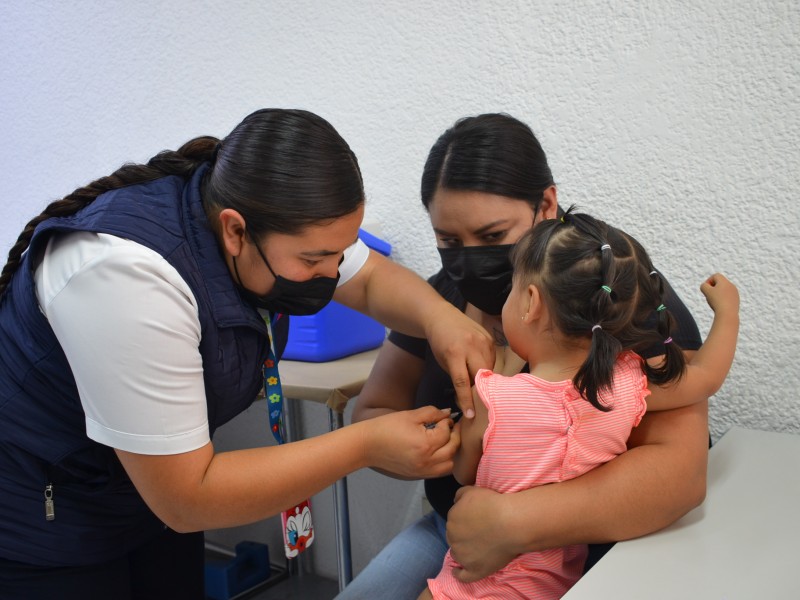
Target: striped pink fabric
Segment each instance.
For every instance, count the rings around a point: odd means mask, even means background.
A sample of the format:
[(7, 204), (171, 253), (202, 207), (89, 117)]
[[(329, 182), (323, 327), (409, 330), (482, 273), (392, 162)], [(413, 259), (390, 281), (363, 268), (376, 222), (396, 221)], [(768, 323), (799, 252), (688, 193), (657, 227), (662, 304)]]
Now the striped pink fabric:
[[(601, 395), (601, 401), (613, 409), (608, 412), (599, 411), (579, 395), (571, 381), (551, 382), (527, 374), (505, 377), (483, 369), (476, 377), (476, 387), (489, 412), (489, 423), (483, 439), (483, 453), (476, 476), (476, 485), (510, 493), (540, 485), (574, 478), (624, 452), (631, 429), (639, 423), (646, 410), (647, 381), (641, 370), (641, 358), (630, 352), (621, 355), (616, 364), (612, 394)], [(491, 576), (470, 584), (461, 583), (451, 576), (451, 568), (456, 565), (448, 551), (442, 571), (428, 584), (435, 598), (460, 599), (559, 599), (580, 577), (586, 557), (586, 546), (571, 546), (521, 556), (504, 568)]]

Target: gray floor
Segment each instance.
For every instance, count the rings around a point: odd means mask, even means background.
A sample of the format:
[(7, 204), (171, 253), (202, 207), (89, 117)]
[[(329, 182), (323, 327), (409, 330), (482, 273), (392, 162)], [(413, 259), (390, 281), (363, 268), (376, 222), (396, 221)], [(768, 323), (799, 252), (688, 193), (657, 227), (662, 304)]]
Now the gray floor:
[[(303, 563), (292, 563), (293, 573), (287, 573), (285, 566), (270, 565), (270, 577), (265, 583), (231, 597), (229, 600), (328, 600), (333, 598), (338, 594), (339, 588), (338, 581), (316, 575), (307, 571), (307, 564), (304, 568)], [(225, 563), (233, 558), (227, 554), (207, 548), (206, 553), (206, 560), (218, 563)]]
[(338, 582), (314, 575), (304, 574), (301, 576), (289, 577), (273, 586), (241, 596), (241, 600), (326, 600), (334, 598), (338, 592)]

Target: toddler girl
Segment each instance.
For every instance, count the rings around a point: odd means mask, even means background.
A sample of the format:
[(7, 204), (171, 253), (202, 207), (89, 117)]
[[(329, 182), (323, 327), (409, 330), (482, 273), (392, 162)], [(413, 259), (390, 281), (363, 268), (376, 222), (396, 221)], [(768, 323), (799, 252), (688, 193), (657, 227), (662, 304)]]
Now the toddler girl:
[[(624, 452), (629, 434), (647, 410), (665, 410), (704, 401), (720, 388), (732, 364), (738, 332), (738, 290), (719, 273), (706, 280), (700, 288), (716, 315), (704, 346), (688, 360), (670, 337), (673, 317), (661, 301), (662, 283), (642, 245), (627, 234), (585, 214), (576, 214), (571, 207), (561, 219), (543, 221), (519, 240), (512, 253), (514, 273), (512, 290), (502, 310), (503, 331), (512, 350), (530, 365), (530, 372), (509, 377), (485, 369), (478, 372), (474, 386), (476, 418), (459, 422), (462, 438), (453, 473), (461, 484), (473, 484), (508, 493), (576, 477)], [(477, 582), (463, 583), (452, 574), (457, 564), (448, 552), (441, 571), (419, 598), (559, 598), (581, 577), (587, 546), (579, 545), (520, 555), (505, 568)], [(663, 342), (664, 355), (645, 362), (635, 352)]]

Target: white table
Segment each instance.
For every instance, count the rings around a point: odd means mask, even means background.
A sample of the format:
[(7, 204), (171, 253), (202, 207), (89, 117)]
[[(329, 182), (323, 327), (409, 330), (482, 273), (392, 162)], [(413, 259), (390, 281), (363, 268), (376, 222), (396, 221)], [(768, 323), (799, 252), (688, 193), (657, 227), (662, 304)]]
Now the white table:
[(564, 596), (565, 600), (643, 599), (766, 600), (800, 600), (800, 435), (773, 433), (733, 428), (710, 451), (706, 502), (669, 527), (652, 535), (618, 544)]

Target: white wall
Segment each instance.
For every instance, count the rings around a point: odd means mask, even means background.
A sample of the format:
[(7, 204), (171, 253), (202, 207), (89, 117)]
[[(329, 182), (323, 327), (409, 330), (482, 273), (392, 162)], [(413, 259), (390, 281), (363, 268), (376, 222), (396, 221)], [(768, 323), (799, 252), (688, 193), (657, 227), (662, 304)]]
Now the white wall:
[(0, 197), (3, 203), (0, 249), (5, 254), (26, 221), (48, 202), (130, 160), (140, 161), (199, 134), (225, 135), (247, 113), (262, 106), (303, 107), (330, 119), (359, 155), (368, 193), (368, 219), (379, 221), (398, 261), (426, 276), (437, 268), (434, 240), (418, 198), (419, 177), (427, 151), (437, 136), (458, 117), (485, 111), (506, 111), (532, 124), (549, 156), (563, 204), (574, 202), (639, 237), (685, 299), (706, 334), (711, 315), (697, 288), (703, 278), (718, 269), (739, 283), (742, 300), (741, 337), (734, 370), (711, 406), (712, 431), (716, 439), (731, 425), (800, 433), (800, 370), (794, 362), (799, 353), (800, 167), (800, 5), (794, 0), (747, 2), (727, 0), (617, 3), (600, 0), (557, 2), (485, 2), (385, 0), (381, 2), (247, 1), (39, 2), (7, 0), (0, 8)]

